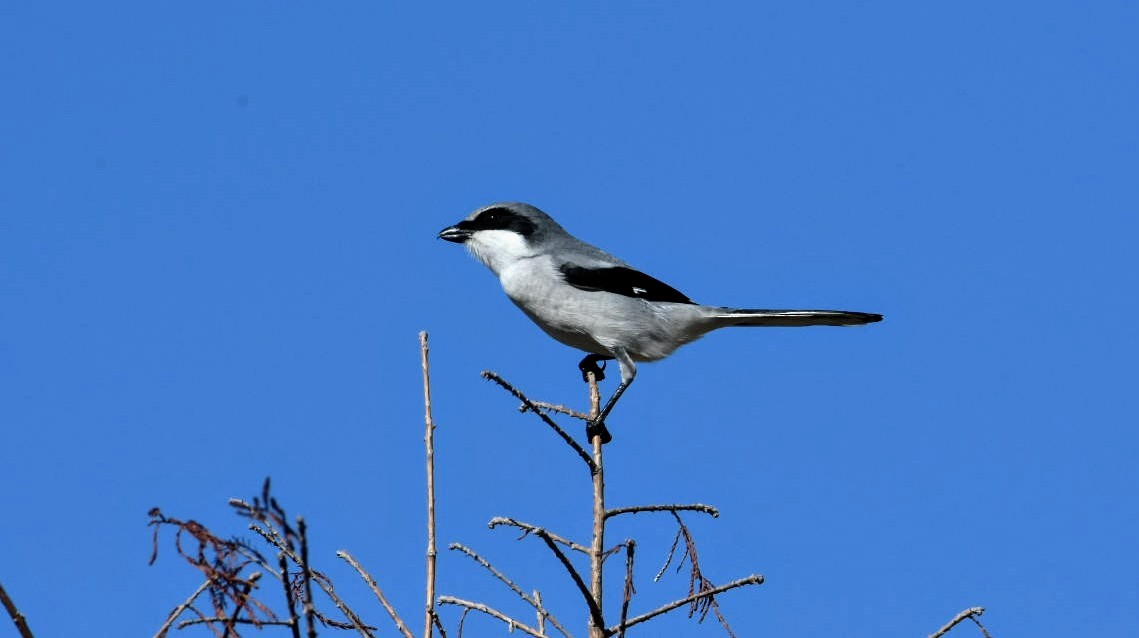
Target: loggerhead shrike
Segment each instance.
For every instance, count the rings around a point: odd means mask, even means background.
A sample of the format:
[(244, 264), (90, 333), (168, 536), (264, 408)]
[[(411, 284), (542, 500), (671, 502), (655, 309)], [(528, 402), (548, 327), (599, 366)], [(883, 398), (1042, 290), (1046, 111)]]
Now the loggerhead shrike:
[(584, 377), (592, 371), (598, 380), (605, 378), (597, 362), (617, 359), (622, 381), (597, 417), (587, 428), (588, 436), (600, 435), (603, 443), (610, 439), (603, 422), (635, 377), (638, 361), (656, 361), (712, 330), (729, 326), (761, 326), (860, 325), (880, 321), (882, 315), (852, 311), (743, 309), (700, 305), (674, 288), (629, 266), (623, 261), (570, 235), (553, 219), (535, 207), (524, 203), (498, 203), (476, 210), (465, 219), (440, 231), (438, 238), (465, 245), (475, 257), (495, 273), (508, 297), (547, 334), (567, 345), (589, 353), (578, 365)]

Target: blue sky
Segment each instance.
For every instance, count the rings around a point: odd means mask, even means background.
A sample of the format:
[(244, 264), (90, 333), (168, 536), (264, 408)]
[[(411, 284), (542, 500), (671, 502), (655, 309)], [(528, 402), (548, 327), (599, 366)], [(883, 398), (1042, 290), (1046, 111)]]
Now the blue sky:
[[(475, 546), (529, 588), (540, 588), (571, 630), (586, 622), (567, 580), (539, 545), (484, 526), (493, 515), (513, 515), (583, 539), (588, 531), (589, 486), (576, 459), (477, 373), (493, 368), (538, 399), (585, 405), (575, 352), (548, 339), (506, 300), (490, 273), (435, 233), (493, 200), (531, 201), (571, 230), (705, 303), (758, 307), (832, 307), (885, 313), (886, 322), (862, 329), (724, 330), (642, 370), (613, 417), (608, 473), (611, 504), (702, 501), (722, 509), (718, 521), (690, 518), (707, 575), (717, 582), (762, 572), (768, 583), (720, 599), (738, 635), (926, 636), (963, 607), (984, 605), (993, 635), (1127, 635), (1139, 630), (1139, 501), (1134, 389), (1139, 133), (1139, 9), (1132, 3), (726, 3), (714, 6), (647, 3), (445, 5), (130, 2), (4, 5), (0, 10), (0, 64), (7, 89), (0, 107), (0, 484), (0, 578), (39, 635), (150, 635), (199, 579), (168, 550), (149, 568), (149, 507), (246, 536), (225, 499), (253, 495), (266, 475), (292, 513), (305, 515), (313, 531), (313, 559), (370, 620), (392, 635), (382, 611), (333, 551), (346, 547), (372, 569), (399, 609), (418, 626), (422, 594), (422, 415), (416, 332), (431, 332), (439, 452), (440, 541)], [(667, 521), (640, 517), (616, 525), (610, 538), (638, 538), (640, 611), (684, 593), (683, 574), (651, 583), (673, 534)], [(519, 610), (469, 560), (443, 553), (439, 591)], [(721, 635), (676, 615), (640, 635)], [(477, 618), (467, 631), (497, 636), (502, 626)]]

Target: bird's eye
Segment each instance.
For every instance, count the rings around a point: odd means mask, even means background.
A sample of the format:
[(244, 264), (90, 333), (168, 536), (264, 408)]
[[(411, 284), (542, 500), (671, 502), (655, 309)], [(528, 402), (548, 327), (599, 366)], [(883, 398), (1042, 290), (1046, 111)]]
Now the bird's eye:
[(482, 230), (508, 230), (527, 237), (535, 232), (534, 224), (514, 211), (503, 207), (496, 207), (484, 210), (478, 214), (477, 219), (471, 220), (472, 226)]

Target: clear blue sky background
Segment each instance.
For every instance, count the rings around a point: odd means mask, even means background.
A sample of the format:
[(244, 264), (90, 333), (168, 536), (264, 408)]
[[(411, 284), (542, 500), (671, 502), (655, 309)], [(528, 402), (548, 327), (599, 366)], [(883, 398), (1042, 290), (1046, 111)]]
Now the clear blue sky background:
[[(708, 577), (720, 583), (756, 571), (769, 582), (721, 598), (739, 636), (925, 636), (965, 606), (984, 605), (994, 636), (1134, 635), (1139, 629), (1139, 447), (1134, 406), (1139, 138), (1139, 10), (1133, 2), (1005, 3), (576, 3), (572, 9), (527, 3), (395, 6), (391, 3), (5, 3), (0, 9), (0, 400), (0, 578), (40, 636), (148, 636), (200, 580), (168, 550), (149, 568), (149, 507), (247, 536), (225, 499), (252, 495), (270, 474), (285, 505), (311, 522), (314, 558), (369, 620), (394, 635), (381, 610), (333, 550), (348, 548), (373, 570), (399, 609), (418, 626), (422, 602), (422, 414), (416, 332), (431, 331), (439, 453), (440, 542), (466, 541), (546, 599), (579, 636), (586, 620), (566, 577), (538, 543), (484, 527), (492, 515), (512, 515), (585, 539), (590, 487), (578, 460), (478, 372), (494, 368), (538, 398), (585, 406), (575, 352), (548, 339), (505, 299), (491, 275), (436, 231), (493, 200), (525, 200), (548, 210), (570, 230), (704, 302), (738, 306), (831, 307), (883, 312), (887, 321), (864, 329), (740, 330), (717, 333), (642, 371), (610, 422), (617, 438), (608, 451), (611, 504), (705, 501), (723, 509), (719, 521), (690, 517)], [(640, 539), (637, 612), (685, 593), (683, 574), (651, 583), (672, 535), (668, 520), (643, 517), (615, 524), (610, 537)], [(443, 552), (439, 592), (484, 600), (521, 614), (517, 604), (466, 558)], [(720, 636), (678, 615), (638, 635)], [(504, 635), (503, 627), (483, 618), (468, 621), (469, 635)]]

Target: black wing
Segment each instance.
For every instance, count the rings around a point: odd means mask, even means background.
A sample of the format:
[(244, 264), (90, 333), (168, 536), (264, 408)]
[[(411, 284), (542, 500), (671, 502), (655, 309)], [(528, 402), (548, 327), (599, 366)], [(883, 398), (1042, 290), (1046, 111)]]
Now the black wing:
[(650, 276), (636, 270), (624, 267), (590, 268), (565, 263), (559, 268), (567, 283), (576, 288), (587, 291), (602, 291), (650, 301), (684, 303), (694, 303), (691, 299), (676, 289)]

